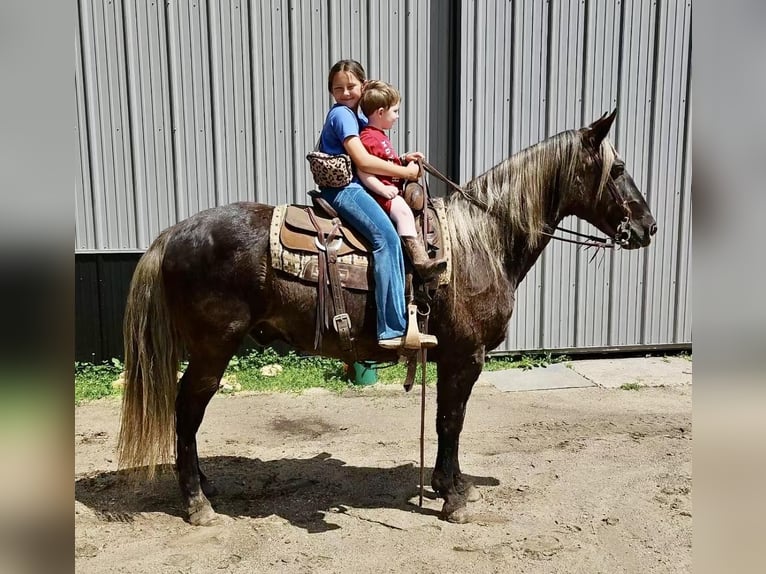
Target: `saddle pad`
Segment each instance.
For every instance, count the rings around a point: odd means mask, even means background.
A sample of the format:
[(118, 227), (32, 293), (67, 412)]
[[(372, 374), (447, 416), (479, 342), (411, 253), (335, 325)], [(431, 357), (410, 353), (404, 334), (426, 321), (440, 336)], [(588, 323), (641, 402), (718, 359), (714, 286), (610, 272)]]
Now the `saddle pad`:
[(447, 221), (446, 208), (443, 198), (432, 198), (431, 201), (436, 217), (432, 219), (432, 223), (435, 220), (436, 233), (438, 248), (436, 256), (445, 258), (447, 265), (445, 269), (438, 277), (438, 285), (445, 285), (449, 284), (452, 273), (452, 255), (451, 238)]

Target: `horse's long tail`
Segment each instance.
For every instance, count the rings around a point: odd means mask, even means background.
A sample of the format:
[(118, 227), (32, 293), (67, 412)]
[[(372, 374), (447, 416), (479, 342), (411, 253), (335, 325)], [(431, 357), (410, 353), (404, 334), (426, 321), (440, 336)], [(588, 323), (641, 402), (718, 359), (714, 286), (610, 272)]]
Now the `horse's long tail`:
[(174, 407), (177, 390), (177, 371), (182, 348), (178, 331), (173, 325), (167, 303), (161, 268), (170, 233), (167, 229), (153, 243), (140, 259), (134, 273), (130, 287), (123, 326), (125, 350), (125, 382), (118, 448), (119, 467), (141, 469), (150, 478), (154, 476), (156, 465), (167, 460), (174, 451), (175, 427)]

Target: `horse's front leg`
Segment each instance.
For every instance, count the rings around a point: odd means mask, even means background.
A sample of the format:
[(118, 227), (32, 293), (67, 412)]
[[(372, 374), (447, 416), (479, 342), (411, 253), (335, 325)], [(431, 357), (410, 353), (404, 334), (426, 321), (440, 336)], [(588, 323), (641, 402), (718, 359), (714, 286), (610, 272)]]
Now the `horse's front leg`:
[(437, 457), (431, 483), (434, 491), (445, 500), (442, 510), (442, 517), (452, 522), (465, 523), (468, 518), (466, 502), (478, 499), (478, 492), (474, 486), (462, 476), (458, 459), (459, 439), (463, 426), (467, 402), (474, 384), (482, 369), (484, 361), (484, 353), (481, 349), (466, 357), (445, 357), (437, 363), (437, 408), (436, 427), (438, 439)]

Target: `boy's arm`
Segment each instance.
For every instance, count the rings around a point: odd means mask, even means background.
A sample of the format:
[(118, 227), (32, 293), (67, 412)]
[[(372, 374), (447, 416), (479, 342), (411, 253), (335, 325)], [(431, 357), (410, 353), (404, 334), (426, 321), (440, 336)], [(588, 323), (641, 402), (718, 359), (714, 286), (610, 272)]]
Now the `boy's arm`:
[(387, 199), (391, 199), (397, 196), (399, 191), (395, 186), (384, 184), (377, 176), (357, 169), (357, 174), (360, 180), (365, 187), (372, 192)]
[(412, 164), (405, 166), (400, 166), (371, 154), (366, 150), (359, 136), (354, 136), (346, 138), (343, 143), (346, 152), (351, 158), (358, 171), (376, 172), (381, 175), (400, 178), (408, 180), (416, 180), (419, 176), (419, 168), (417, 164)]

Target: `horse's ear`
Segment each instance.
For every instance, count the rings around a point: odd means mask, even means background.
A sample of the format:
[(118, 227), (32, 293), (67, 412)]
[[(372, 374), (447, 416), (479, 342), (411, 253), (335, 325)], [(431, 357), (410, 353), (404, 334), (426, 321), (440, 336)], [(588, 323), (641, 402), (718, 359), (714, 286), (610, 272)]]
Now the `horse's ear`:
[(606, 113), (600, 118), (584, 129), (584, 135), (586, 140), (593, 148), (597, 149), (610, 130), (613, 123), (616, 117), (617, 111), (617, 107), (608, 116)]

